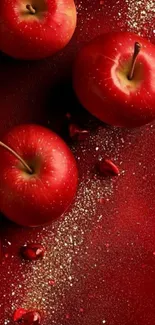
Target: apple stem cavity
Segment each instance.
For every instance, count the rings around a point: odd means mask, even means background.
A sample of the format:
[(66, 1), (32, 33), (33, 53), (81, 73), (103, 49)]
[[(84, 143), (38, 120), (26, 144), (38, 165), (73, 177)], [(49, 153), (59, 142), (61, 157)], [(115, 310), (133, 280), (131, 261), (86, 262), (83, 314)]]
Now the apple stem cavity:
[(132, 80), (133, 78), (135, 67), (136, 61), (139, 53), (141, 49), (141, 44), (139, 42), (135, 42), (134, 49), (134, 51), (132, 59), (131, 67), (130, 71), (128, 75), (128, 80)]
[(28, 4), (26, 5), (26, 9), (28, 9), (29, 13), (33, 15), (37, 12), (36, 11), (34, 7), (32, 5)]
[(8, 146), (2, 142), (0, 140), (0, 146), (6, 149), (11, 153), (21, 162), (28, 172), (29, 174), (33, 174), (33, 171), (23, 159), (12, 149)]

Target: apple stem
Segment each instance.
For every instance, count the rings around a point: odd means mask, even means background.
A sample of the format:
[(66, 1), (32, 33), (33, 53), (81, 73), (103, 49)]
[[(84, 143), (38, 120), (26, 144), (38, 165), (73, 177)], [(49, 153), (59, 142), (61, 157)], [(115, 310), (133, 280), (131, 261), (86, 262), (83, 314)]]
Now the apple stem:
[(134, 79), (133, 78), (135, 67), (136, 61), (139, 53), (141, 49), (141, 44), (139, 42), (135, 42), (134, 49), (134, 51), (132, 59), (131, 67), (130, 71), (128, 75), (128, 79), (130, 80)]
[(0, 140), (0, 146), (6, 149), (11, 153), (18, 159), (19, 159), (19, 160), (24, 166), (28, 171), (30, 174), (33, 174), (33, 171), (23, 159), (12, 149), (8, 146), (2, 142)]
[(31, 5), (29, 4), (27, 4), (26, 7), (26, 9), (28, 9), (30, 13), (31, 14), (35, 14), (36, 12), (35, 8)]

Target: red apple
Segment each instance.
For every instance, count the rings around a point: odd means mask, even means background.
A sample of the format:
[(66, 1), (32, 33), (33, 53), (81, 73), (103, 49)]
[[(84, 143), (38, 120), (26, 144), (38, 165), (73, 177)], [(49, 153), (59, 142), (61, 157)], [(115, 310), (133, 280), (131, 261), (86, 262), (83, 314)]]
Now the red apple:
[(116, 33), (113, 32), (101, 35), (86, 45), (79, 53), (76, 59), (73, 74), (73, 86), (81, 104), (91, 113), (102, 121), (115, 126), (130, 127), (134, 127), (142, 125), (152, 121), (155, 117), (155, 46), (145, 39), (133, 33), (127, 32), (122, 32)]
[(26, 226), (36, 226), (48, 223), (59, 217), (68, 207), (72, 201), (76, 192), (77, 184), (77, 167), (73, 156), (69, 148), (60, 137), (53, 132), (43, 127), (36, 125), (22, 125), (14, 128), (4, 137), (3, 142), (0, 142), (0, 210), (10, 219), (18, 224)]
[(13, 57), (23, 59), (40, 59), (49, 56), (63, 48), (70, 40), (74, 32), (76, 25), (76, 10), (74, 0), (4, 0), (0, 2), (0, 50)]

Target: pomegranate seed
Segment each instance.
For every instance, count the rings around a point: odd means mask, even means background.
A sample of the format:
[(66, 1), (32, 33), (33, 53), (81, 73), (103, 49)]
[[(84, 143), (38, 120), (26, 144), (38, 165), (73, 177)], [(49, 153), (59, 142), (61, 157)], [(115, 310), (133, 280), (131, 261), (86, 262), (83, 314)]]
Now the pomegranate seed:
[[(21, 312), (21, 316), (17, 318), (13, 317), (13, 320), (19, 324), (24, 325), (37, 325), (41, 324), (41, 317), (38, 311), (26, 311), (22, 314)], [(18, 310), (14, 313), (16, 313), (20, 310)]]
[(118, 176), (119, 172), (119, 170), (117, 166), (110, 160), (106, 159), (99, 161), (97, 165), (99, 172), (104, 176)]
[(28, 260), (36, 260), (42, 258), (43, 258), (45, 251), (44, 247), (42, 245), (38, 244), (27, 244), (27, 245), (22, 247), (21, 249), (21, 253), (24, 258)]

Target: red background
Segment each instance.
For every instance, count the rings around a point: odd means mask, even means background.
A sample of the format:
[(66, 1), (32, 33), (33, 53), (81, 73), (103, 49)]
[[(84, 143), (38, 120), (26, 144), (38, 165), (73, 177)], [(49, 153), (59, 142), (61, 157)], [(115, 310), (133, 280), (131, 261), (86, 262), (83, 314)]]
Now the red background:
[[(78, 163), (80, 178), (79, 190), (76, 201), (71, 208), (65, 218), (46, 228), (28, 229), (22, 229), (1, 217), (0, 231), (1, 235), (0, 301), (0, 325), (12, 324), (11, 319), (14, 309), (21, 307), (42, 309), (44, 315), (43, 320), (43, 325), (57, 324), (62, 325), (98, 325), (102, 324), (113, 325), (152, 325), (155, 320), (155, 207), (154, 191), (155, 185), (154, 167), (155, 123), (133, 130), (124, 130), (107, 127), (89, 116), (77, 102), (71, 87), (71, 68), (77, 49), (90, 39), (99, 33), (114, 30), (127, 30), (140, 31), (141, 35), (148, 36), (154, 42), (152, 27), (153, 19), (149, 9), (145, 21), (139, 19), (141, 11), (147, 9), (146, 2), (150, 3), (155, 8), (153, 1), (142, 1), (136, 17), (134, 11), (132, 16), (129, 1), (91, 0), (77, 1), (78, 24), (74, 37), (65, 50), (51, 58), (36, 62), (24, 62), (11, 59), (2, 54), (0, 58), (1, 83), (0, 88), (0, 133), (1, 137), (12, 125), (23, 123), (39, 123), (55, 130), (67, 140), (65, 114), (70, 111), (74, 120), (82, 126), (90, 129), (90, 136), (83, 142), (73, 143), (69, 141)], [(94, 165), (99, 155), (113, 159), (120, 168), (120, 175), (116, 180), (94, 178)], [(45, 260), (35, 263), (27, 263), (21, 260), (19, 253), (19, 247), (27, 242), (41, 242), (46, 246), (47, 252)], [(97, 201), (101, 196), (104, 200), (102, 204)], [(137, 1), (131, 0), (135, 9)], [(52, 285), (47, 282), (53, 280)], [(135, 21), (139, 24), (136, 28)]]

